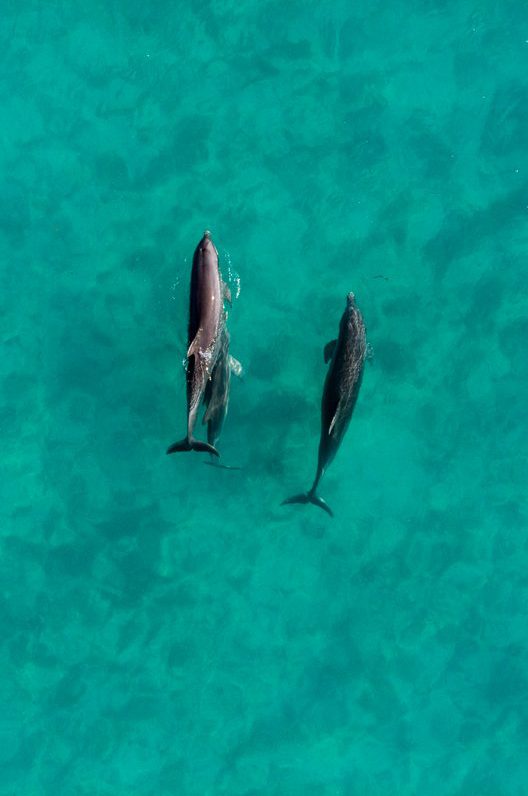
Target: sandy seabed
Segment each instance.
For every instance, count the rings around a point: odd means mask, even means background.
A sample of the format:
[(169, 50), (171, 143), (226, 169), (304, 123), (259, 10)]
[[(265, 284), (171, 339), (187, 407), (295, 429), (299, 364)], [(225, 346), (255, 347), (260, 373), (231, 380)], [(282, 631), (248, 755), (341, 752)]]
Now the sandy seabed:
[[(7, 0), (0, 22), (1, 162), (0, 217), (0, 416), (3, 440), (0, 464), (0, 793), (4, 796), (411, 796), (524, 796), (528, 790), (528, 701), (526, 480), (528, 123), (527, 20), (523, 2), (253, 2), (14, 2)], [(192, 251), (206, 226), (213, 231), (224, 275), (242, 287), (229, 315), (233, 354), (245, 365), (245, 381), (233, 383), (229, 416), (220, 443), (223, 461), (243, 467), (239, 473), (204, 467), (201, 455), (164, 456), (167, 445), (183, 435), (187, 294)], [(281, 499), (310, 485), (316, 465), (324, 344), (335, 335), (347, 291), (355, 291), (373, 349), (350, 430), (320, 489), (337, 515), (333, 521), (314, 507), (280, 507)]]

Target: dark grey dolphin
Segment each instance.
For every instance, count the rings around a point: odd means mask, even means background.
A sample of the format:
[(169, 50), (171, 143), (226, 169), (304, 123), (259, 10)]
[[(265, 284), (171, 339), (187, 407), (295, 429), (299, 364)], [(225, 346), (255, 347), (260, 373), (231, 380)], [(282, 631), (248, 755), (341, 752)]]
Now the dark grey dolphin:
[[(210, 445), (215, 447), (220, 436), (228, 409), (229, 401), (231, 372), (241, 376), (243, 366), (229, 354), (230, 336), (226, 326), (222, 331), (220, 346), (217, 360), (211, 377), (205, 389), (204, 402), (206, 409), (202, 422), (207, 425), (207, 438)], [(240, 469), (223, 465), (216, 465), (225, 469)]]
[(219, 456), (214, 445), (196, 440), (193, 435), (198, 409), (217, 360), (222, 332), (225, 322), (223, 300), (226, 288), (221, 279), (218, 264), (218, 253), (211, 239), (210, 233), (206, 230), (194, 253), (191, 277), (186, 379), (187, 391), (187, 437), (169, 446), (167, 453), (192, 450), (203, 451)]
[(292, 503), (312, 503), (320, 507), (333, 516), (331, 509), (325, 501), (316, 494), (317, 487), (325, 471), (332, 461), (341, 443), (349, 424), (360, 389), (367, 350), (365, 326), (361, 315), (355, 304), (354, 293), (348, 293), (345, 311), (341, 319), (338, 338), (325, 345), (324, 354), (325, 362), (330, 362), (323, 390), (321, 413), (321, 432), (316, 475), (312, 487), (308, 492), (293, 496), (283, 501), (282, 505)]

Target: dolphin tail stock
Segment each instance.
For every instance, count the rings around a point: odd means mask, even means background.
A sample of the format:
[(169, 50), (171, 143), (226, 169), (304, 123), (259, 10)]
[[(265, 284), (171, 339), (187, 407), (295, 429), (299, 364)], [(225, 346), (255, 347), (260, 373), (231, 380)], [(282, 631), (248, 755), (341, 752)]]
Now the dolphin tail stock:
[(319, 507), (328, 513), (332, 518), (334, 515), (330, 507), (323, 498), (319, 497), (312, 489), (309, 492), (297, 494), (282, 501), (281, 505), (297, 503), (305, 504), (310, 503)]
[(171, 454), (177, 452), (185, 452), (193, 450), (200, 452), (207, 452), (214, 456), (219, 457), (220, 455), (216, 448), (211, 444), (197, 440), (193, 437), (187, 437), (172, 444), (167, 450), (167, 454)]

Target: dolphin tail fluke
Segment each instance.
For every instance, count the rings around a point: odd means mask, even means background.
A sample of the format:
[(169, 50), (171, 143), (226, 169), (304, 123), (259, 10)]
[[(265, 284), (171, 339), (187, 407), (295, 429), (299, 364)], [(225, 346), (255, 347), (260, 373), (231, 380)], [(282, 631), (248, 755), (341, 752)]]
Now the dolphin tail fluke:
[(194, 439), (192, 439), (191, 442), (192, 449), (199, 452), (206, 452), (218, 458), (220, 457), (220, 454), (216, 448), (212, 444)]
[(167, 449), (167, 454), (171, 454), (176, 452), (180, 452), (189, 451), (192, 449), (190, 442), (188, 438), (184, 438), (184, 439), (174, 443)]
[(310, 503), (319, 507), (325, 511), (331, 516), (334, 516), (331, 509), (324, 499), (320, 497), (313, 492), (308, 492), (295, 495), (284, 500), (281, 504), (282, 505), (297, 503), (305, 504)]
[(174, 443), (167, 449), (167, 454), (171, 454), (177, 452), (185, 452), (193, 450), (200, 452), (207, 452), (219, 458), (220, 455), (216, 448), (211, 444), (197, 440), (193, 438), (184, 438), (184, 439)]

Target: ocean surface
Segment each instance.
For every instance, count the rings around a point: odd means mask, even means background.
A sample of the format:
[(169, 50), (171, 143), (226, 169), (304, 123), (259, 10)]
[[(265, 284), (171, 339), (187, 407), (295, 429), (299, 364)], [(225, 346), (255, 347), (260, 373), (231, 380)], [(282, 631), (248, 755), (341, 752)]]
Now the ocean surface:
[[(528, 793), (527, 262), (528, 238), (528, 9), (522, 0), (429, 0), (400, 2), (195, 0), (187, 2), (4, 0), (0, 22), (0, 331), (2, 343), (0, 370), (0, 795), (11, 796), (522, 796)], [(235, 298), (228, 317), (232, 353), (244, 365), (244, 379), (232, 379), (230, 410), (219, 445), (223, 460), (241, 471), (206, 468), (206, 454), (164, 455), (168, 445), (184, 435), (186, 329), (191, 255), (205, 228), (211, 230)], [(347, 436), (319, 491), (336, 513), (333, 520), (314, 506), (280, 506), (284, 497), (310, 487), (316, 466), (325, 343), (336, 335), (347, 292), (354, 291), (373, 351)]]

